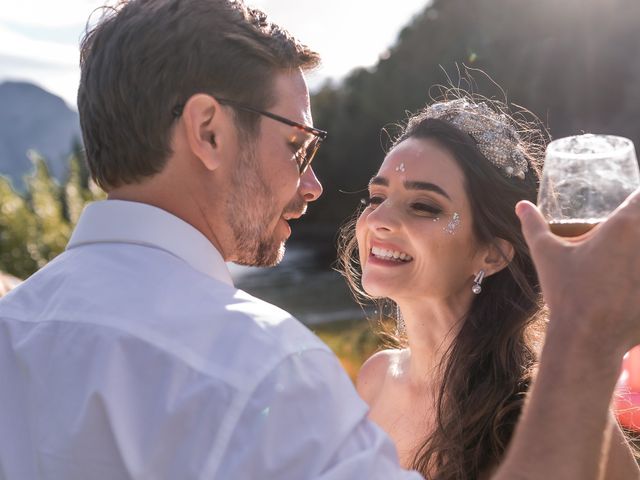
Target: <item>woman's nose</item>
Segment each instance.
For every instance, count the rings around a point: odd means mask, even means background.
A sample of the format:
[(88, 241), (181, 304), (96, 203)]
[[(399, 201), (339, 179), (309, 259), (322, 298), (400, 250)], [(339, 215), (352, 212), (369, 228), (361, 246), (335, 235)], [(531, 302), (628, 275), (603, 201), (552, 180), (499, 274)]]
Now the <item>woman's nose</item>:
[(393, 200), (386, 199), (367, 216), (367, 226), (373, 231), (392, 232), (397, 230), (400, 220), (400, 213), (395, 207)]

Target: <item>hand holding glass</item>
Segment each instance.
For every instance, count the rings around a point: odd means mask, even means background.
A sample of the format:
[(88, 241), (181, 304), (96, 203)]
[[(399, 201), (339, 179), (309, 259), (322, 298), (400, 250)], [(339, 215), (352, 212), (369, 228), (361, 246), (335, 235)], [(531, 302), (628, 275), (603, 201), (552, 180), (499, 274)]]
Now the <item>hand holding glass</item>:
[(561, 236), (572, 237), (584, 234), (606, 218), (614, 210), (634, 191), (640, 186), (640, 173), (633, 143), (629, 139), (615, 136), (589, 134), (558, 139), (548, 144), (538, 199), (538, 206), (547, 220), (553, 233)]

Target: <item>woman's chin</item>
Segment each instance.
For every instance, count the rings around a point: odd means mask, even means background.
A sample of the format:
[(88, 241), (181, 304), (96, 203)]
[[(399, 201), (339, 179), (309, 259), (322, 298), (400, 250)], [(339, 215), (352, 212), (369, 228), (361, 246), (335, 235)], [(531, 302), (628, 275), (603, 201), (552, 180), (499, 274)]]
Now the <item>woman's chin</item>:
[(364, 290), (370, 297), (377, 298), (388, 298), (397, 290), (397, 286), (390, 285), (386, 282), (382, 282), (363, 278), (362, 282), (362, 286)]

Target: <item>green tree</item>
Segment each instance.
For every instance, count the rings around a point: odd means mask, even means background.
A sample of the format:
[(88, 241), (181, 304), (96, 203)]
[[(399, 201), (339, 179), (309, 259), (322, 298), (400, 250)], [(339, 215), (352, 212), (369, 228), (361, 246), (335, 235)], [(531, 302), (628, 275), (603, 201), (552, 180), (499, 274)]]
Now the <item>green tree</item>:
[(59, 185), (52, 176), (43, 157), (34, 152), (29, 154), (34, 167), (31, 173), (25, 178), (26, 190), (22, 195), (16, 192), (7, 178), (0, 176), (0, 270), (22, 278), (27, 277), (63, 251), (82, 210), (87, 202), (104, 198), (105, 194), (89, 180), (81, 147), (76, 145), (72, 154), (69, 158), (70, 166), (68, 179), (63, 185)]
[(6, 177), (0, 177), (0, 270), (7, 272), (21, 278), (26, 277), (38, 268), (38, 264), (31, 254), (38, 247), (31, 243), (35, 229), (35, 223), (36, 219), (29, 207), (28, 202), (14, 191), (10, 182)]
[(35, 220), (32, 224), (33, 228), (29, 235), (28, 249), (29, 253), (36, 262), (39, 268), (43, 266), (50, 260), (63, 251), (70, 235), (71, 227), (68, 220), (65, 216), (64, 205), (61, 188), (51, 175), (44, 158), (32, 152), (31, 157), (35, 167), (33, 173), (26, 178), (28, 204)]

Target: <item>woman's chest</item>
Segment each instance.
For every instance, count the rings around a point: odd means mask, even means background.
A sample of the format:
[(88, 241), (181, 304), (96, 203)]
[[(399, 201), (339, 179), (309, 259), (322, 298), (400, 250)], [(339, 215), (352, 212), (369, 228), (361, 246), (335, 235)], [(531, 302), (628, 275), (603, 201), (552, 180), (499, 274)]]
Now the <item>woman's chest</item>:
[(371, 406), (369, 417), (381, 427), (393, 440), (397, 449), (401, 464), (405, 467), (409, 467), (417, 451), (431, 432), (434, 424), (434, 418), (433, 399), (425, 395), (412, 395), (399, 388), (382, 391), (376, 400)]

